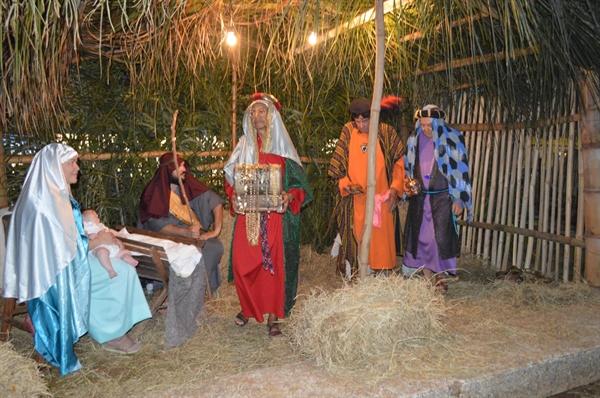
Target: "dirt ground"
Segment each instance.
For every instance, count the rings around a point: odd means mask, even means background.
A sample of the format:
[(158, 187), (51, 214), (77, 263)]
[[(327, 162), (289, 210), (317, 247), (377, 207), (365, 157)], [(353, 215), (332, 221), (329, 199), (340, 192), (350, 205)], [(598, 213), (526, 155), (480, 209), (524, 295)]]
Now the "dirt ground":
[[(61, 378), (57, 369), (42, 365), (42, 375), (54, 397), (92, 397), (209, 396), (216, 397), (247, 396), (245, 386), (220, 385), (233, 376), (265, 371), (263, 377), (268, 378), (271, 370), (297, 363), (310, 364), (316, 372), (332, 374), (333, 383), (352, 384), (357, 376), (342, 369), (328, 369), (317, 365), (294, 349), (286, 321), (281, 322), (283, 338), (268, 338), (266, 326), (252, 321), (241, 329), (232, 322), (240, 307), (234, 285), (224, 282), (207, 308), (214, 321), (200, 326), (198, 332), (181, 347), (164, 350), (164, 315), (155, 316), (140, 337), (144, 349), (135, 355), (125, 356), (106, 352), (86, 335), (76, 344), (75, 349), (84, 369)], [(384, 373), (363, 372), (360, 377), (361, 383), (377, 386), (399, 377), (417, 383), (439, 377), (462, 379), (472, 377), (482, 371), (529, 363), (534, 360), (557, 352), (594, 347), (600, 339), (600, 293), (572, 301), (571, 296), (546, 305), (544, 296), (533, 290), (520, 288), (504, 291), (495, 279), (495, 271), (479, 258), (461, 256), (457, 276), (449, 278), (449, 292), (444, 297), (446, 312), (443, 322), (447, 337), (438, 342), (433, 357), (417, 351), (409, 362), (416, 366), (401, 365), (397, 371)], [(302, 247), (298, 304), (317, 291), (331, 291), (344, 286), (344, 281), (335, 273), (335, 263), (329, 254), (317, 254), (308, 247)], [(16, 350), (24, 356), (33, 356), (32, 336), (13, 327), (11, 341)], [(558, 396), (564, 398), (600, 396), (600, 382)], [(225, 247), (229, 247), (230, 225), (226, 223), (221, 238)], [(260, 397), (283, 396), (277, 391), (268, 391)], [(226, 276), (227, 249), (220, 267)], [(559, 290), (560, 286), (550, 284), (548, 292)], [(259, 377), (254, 383), (263, 383)]]

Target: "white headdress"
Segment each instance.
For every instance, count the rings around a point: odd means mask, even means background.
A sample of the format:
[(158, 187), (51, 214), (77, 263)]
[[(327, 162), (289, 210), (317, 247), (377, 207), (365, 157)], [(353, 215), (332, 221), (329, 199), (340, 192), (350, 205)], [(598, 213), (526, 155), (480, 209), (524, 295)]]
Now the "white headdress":
[(62, 164), (77, 156), (77, 152), (67, 145), (54, 143), (45, 146), (34, 158), (26, 176), (23, 187), (12, 214), (8, 235), (4, 275), (4, 296), (17, 298), (21, 302), (40, 297), (55, 283), (56, 275), (72, 261), (76, 254), (78, 233), (74, 218), (70, 197), (70, 188), (63, 173)]

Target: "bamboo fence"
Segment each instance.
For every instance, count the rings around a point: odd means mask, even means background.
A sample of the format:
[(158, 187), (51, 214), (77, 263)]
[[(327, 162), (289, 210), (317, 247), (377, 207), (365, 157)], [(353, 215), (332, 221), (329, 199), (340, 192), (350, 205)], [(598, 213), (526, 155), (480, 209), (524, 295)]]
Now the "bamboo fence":
[(524, 269), (532, 269), (566, 282), (582, 280), (584, 216), (583, 205), (582, 163), (579, 145), (579, 120), (574, 99), (570, 110), (566, 109), (561, 117), (532, 123), (503, 123), (509, 112), (496, 104), (485, 104), (482, 99), (470, 104), (465, 93), (456, 95), (447, 121), (464, 134), (468, 152), (473, 190), (471, 221), (468, 225), (464, 213), (459, 222), (462, 250), (489, 260), (496, 269), (505, 270), (512, 266)]
[[(486, 103), (482, 100), (472, 102), (466, 94), (458, 94), (451, 106), (447, 106), (449, 124), (463, 132), (467, 146), (473, 190), (471, 224), (466, 223), (466, 214), (462, 215), (458, 223), (463, 253), (470, 253), (489, 260), (493, 267), (499, 270), (506, 270), (512, 266), (524, 269), (533, 269), (564, 282), (582, 280), (584, 216), (583, 205), (583, 167), (579, 144), (579, 116), (574, 103), (562, 116), (529, 124), (524, 122), (504, 123), (510, 112), (496, 104)], [(97, 154), (81, 153), (81, 160), (101, 161), (110, 159), (120, 154), (108, 153)], [(227, 158), (229, 151), (193, 152), (196, 157)], [(200, 170), (217, 170), (223, 167), (224, 161), (216, 161), (196, 167)], [(30, 163), (33, 156), (11, 156), (8, 163)], [(165, 152), (154, 151), (134, 154), (140, 158), (157, 158)], [(328, 164), (329, 160), (302, 157), (304, 163)]]

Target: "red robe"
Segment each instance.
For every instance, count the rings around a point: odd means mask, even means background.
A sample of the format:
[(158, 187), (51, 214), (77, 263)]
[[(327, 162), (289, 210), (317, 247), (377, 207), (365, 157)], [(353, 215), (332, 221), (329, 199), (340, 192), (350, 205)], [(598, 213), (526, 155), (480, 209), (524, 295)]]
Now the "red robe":
[[(243, 313), (247, 317), (253, 317), (259, 322), (264, 322), (264, 314), (274, 313), (278, 318), (284, 318), (285, 275), (284, 264), (283, 225), (283, 215), (276, 212), (270, 212), (267, 216), (267, 231), (268, 243), (274, 268), (274, 274), (264, 269), (262, 252), (261, 248), (262, 240), (260, 234), (257, 246), (251, 246), (248, 242), (246, 231), (246, 215), (237, 215), (232, 244), (232, 265), (235, 284)], [(305, 198), (305, 190), (293, 188), (288, 192), (293, 198), (288, 207), (293, 214), (299, 214)], [(259, 152), (259, 164), (281, 164), (281, 174), (285, 175), (286, 158), (272, 154), (266, 154)], [(226, 191), (230, 201), (234, 193), (233, 189), (226, 181)]]

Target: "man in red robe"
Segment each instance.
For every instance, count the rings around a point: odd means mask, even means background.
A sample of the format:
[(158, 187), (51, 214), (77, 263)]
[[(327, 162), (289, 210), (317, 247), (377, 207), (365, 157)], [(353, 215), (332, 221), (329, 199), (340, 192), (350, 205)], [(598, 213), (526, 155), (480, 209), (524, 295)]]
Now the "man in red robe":
[[(267, 326), (270, 337), (282, 335), (277, 320), (288, 315), (294, 305), (298, 281), (299, 249), (299, 213), (302, 207), (312, 200), (310, 189), (298, 155), (279, 114), (280, 103), (271, 95), (258, 93), (253, 96), (253, 101), (245, 112), (243, 123), (244, 134), (225, 166), (226, 190), (230, 200), (232, 212), (236, 212), (234, 224), (234, 231), (231, 251), (229, 279), (234, 281), (242, 309), (235, 319), (236, 324), (243, 326), (247, 324), (249, 318), (254, 318), (259, 322), (264, 322), (264, 315), (268, 314)], [(237, 202), (234, 190), (234, 167), (238, 164), (263, 164), (280, 165), (282, 178), (282, 207), (280, 211), (244, 214)]]

